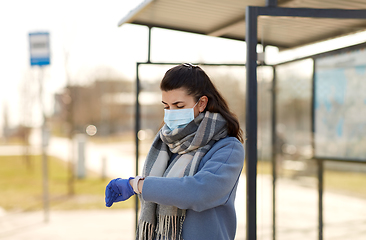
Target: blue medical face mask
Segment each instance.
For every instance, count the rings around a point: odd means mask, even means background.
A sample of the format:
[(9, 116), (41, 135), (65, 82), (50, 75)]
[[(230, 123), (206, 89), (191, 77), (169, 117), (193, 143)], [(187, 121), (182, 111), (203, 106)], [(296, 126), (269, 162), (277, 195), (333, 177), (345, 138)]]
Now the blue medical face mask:
[(199, 100), (198, 100), (196, 104), (192, 108), (182, 109), (173, 109), (175, 110), (164, 109), (164, 121), (169, 128), (172, 131), (177, 128), (183, 128), (189, 124), (193, 119), (194, 121), (194, 107), (198, 104)]

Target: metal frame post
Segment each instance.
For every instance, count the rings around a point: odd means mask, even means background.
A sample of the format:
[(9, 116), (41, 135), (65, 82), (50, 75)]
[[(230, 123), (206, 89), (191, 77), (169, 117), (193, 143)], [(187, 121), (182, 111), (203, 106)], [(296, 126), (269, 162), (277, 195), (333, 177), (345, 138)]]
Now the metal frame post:
[[(140, 63), (138, 61), (136, 64), (136, 93), (135, 114), (135, 156), (135, 175), (138, 176), (139, 174), (139, 139), (138, 134), (141, 128), (140, 104), (139, 101), (140, 86), (139, 71), (139, 67)], [(151, 49), (151, 33), (152, 27), (148, 26), (148, 46), (147, 59), (147, 63), (150, 63)], [(139, 202), (138, 197), (135, 197), (135, 229), (137, 229), (138, 225), (138, 220)]]
[[(135, 176), (139, 175), (139, 142), (138, 133), (140, 130), (140, 107), (139, 98), (140, 88), (139, 71), (139, 67), (140, 63), (136, 63), (136, 92), (135, 113)], [(137, 229), (138, 225), (138, 221), (139, 201), (137, 195), (135, 197), (135, 229)]]
[(324, 167), (323, 160), (319, 160), (317, 161), (318, 165), (318, 172), (317, 177), (318, 175), (318, 238), (319, 240), (323, 240), (323, 189), (324, 183), (323, 179), (324, 173)]
[(256, 202), (257, 198), (256, 193), (257, 181), (256, 183), (257, 171), (257, 53), (256, 48), (258, 40), (257, 37), (257, 22), (258, 12), (256, 8), (247, 7), (246, 14), (246, 45), (247, 49), (246, 64), (246, 82), (247, 86), (246, 91), (246, 135), (247, 139), (246, 144), (246, 189), (246, 200), (247, 198), (246, 207), (247, 212), (246, 221), (246, 239), (253, 240), (257, 238), (257, 219), (256, 215), (257, 211), (256, 209), (257, 205)]
[(275, 240), (276, 238), (276, 192), (277, 170), (277, 163), (276, 159), (277, 153), (277, 147), (276, 149), (277, 142), (276, 121), (276, 89), (276, 69), (277, 68), (273, 67), (273, 71), (272, 90), (272, 239)]
[(150, 60), (151, 56), (151, 32), (152, 28), (150, 25), (148, 28), (148, 55), (147, 62), (149, 63), (151, 62), (151, 58)]
[[(322, 160), (316, 160), (318, 169), (317, 173), (318, 183), (318, 240), (323, 240), (323, 191), (324, 183), (323, 179), (324, 175), (324, 161)], [(315, 73), (316, 69), (315, 64), (315, 60), (313, 57), (313, 66), (312, 87), (311, 109), (311, 119), (312, 117), (311, 126), (311, 141), (313, 152), (313, 156), (315, 156), (315, 95), (316, 91), (315, 84)]]

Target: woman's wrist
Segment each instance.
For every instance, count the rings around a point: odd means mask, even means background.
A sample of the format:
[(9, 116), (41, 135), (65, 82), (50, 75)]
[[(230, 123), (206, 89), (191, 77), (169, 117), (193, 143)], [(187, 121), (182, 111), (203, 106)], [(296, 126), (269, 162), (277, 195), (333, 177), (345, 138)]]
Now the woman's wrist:
[(138, 188), (140, 195), (142, 192), (143, 185), (144, 181), (144, 178), (143, 178), (139, 180), (138, 183)]

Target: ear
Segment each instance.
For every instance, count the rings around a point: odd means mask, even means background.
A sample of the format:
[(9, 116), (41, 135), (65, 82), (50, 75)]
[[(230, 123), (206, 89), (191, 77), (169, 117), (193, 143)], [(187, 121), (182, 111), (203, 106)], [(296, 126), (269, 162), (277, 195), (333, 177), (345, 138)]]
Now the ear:
[(197, 105), (198, 105), (199, 112), (203, 112), (205, 109), (207, 105), (208, 101), (208, 100), (207, 96), (202, 96), (199, 101)]

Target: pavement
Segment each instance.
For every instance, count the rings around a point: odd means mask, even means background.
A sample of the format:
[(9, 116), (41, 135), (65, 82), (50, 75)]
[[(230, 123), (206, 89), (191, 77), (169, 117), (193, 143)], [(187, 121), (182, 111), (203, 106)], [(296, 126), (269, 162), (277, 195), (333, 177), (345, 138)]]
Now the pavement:
[[(13, 240), (97, 240), (134, 240), (134, 221), (135, 217), (133, 209), (121, 210), (112, 208), (101, 210), (55, 211), (51, 209), (48, 222), (44, 222), (44, 215), (42, 211), (36, 212), (6, 212), (0, 208), (0, 239)], [(299, 180), (279, 179), (277, 184), (276, 231), (276, 239), (287, 240), (318, 239), (318, 207), (316, 179), (312, 178), (304, 178)], [(366, 200), (350, 196), (342, 195), (325, 191), (324, 196), (324, 239), (338, 240), (342, 239), (355, 240), (366, 240)], [(87, 168), (96, 171), (100, 168), (100, 158), (108, 154), (108, 176), (114, 176), (118, 174), (129, 176), (134, 172), (134, 166), (131, 146), (122, 146), (117, 144), (101, 147), (95, 144), (88, 148)], [(258, 174), (257, 183), (257, 240), (272, 240), (272, 183), (271, 176)], [(236, 200), (237, 220), (237, 233), (236, 240), (245, 240), (246, 216), (245, 176), (240, 178)], [(65, 149), (68, 143), (65, 139), (52, 139), (49, 148), (49, 153), (58, 155), (67, 160), (67, 155)], [(7, 150), (0, 146), (0, 153), (22, 153), (14, 148)]]

